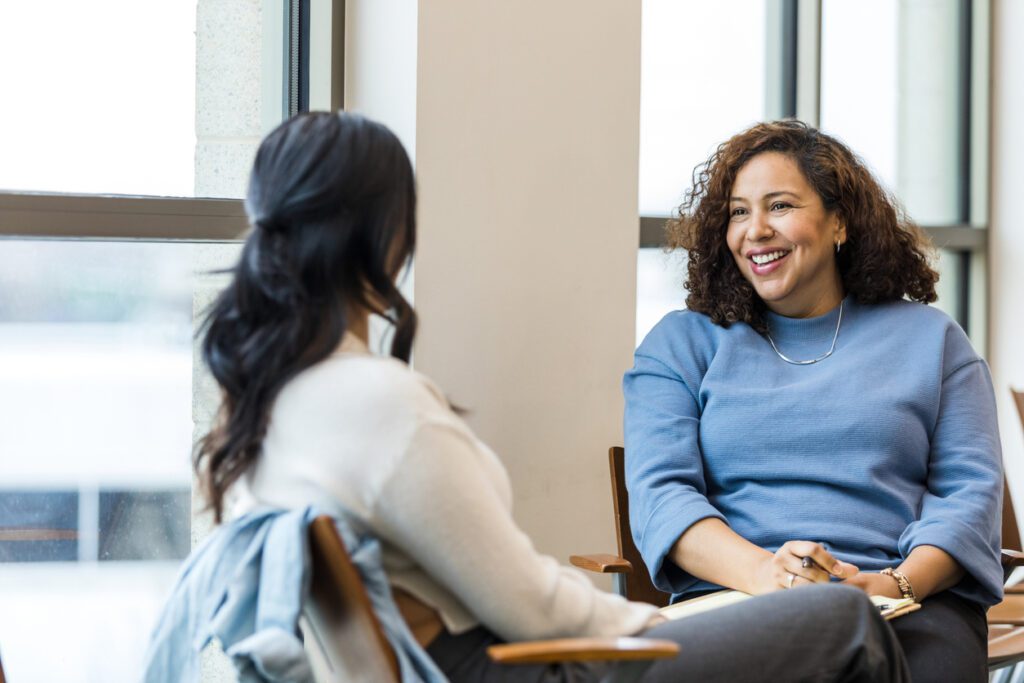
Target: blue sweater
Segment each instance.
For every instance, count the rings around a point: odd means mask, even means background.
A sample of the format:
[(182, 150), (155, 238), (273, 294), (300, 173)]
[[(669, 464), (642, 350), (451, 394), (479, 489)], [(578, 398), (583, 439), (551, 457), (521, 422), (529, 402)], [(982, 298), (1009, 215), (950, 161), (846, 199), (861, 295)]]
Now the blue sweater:
[[(988, 370), (959, 326), (938, 309), (904, 301), (861, 306), (847, 296), (835, 354), (816, 365), (796, 366), (781, 361), (765, 338), (743, 323), (721, 328), (700, 312), (678, 311), (668, 314), (637, 348), (634, 367), (624, 377), (626, 472), (632, 533), (656, 586), (676, 596), (718, 587), (686, 573), (667, 557), (676, 541), (691, 525), (705, 518), (720, 518), (741, 536), (772, 553), (788, 540), (817, 540), (839, 558), (870, 572), (898, 564), (916, 545), (935, 545), (950, 554), (967, 572), (953, 592), (987, 606), (1001, 600), (1003, 580), (999, 557), (1002, 492), (1002, 469), (993, 390)], [(769, 314), (769, 329), (781, 352), (793, 359), (816, 358), (828, 350), (835, 330), (839, 307), (821, 317), (797, 320)]]

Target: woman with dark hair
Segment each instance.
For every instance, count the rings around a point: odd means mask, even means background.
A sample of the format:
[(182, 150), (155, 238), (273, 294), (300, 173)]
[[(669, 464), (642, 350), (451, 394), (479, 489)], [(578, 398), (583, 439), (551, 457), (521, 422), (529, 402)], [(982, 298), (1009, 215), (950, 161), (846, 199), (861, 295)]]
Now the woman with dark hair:
[(798, 121), (758, 124), (723, 143), (701, 168), (669, 233), (671, 246), (688, 249), (687, 309), (668, 314), (637, 348), (634, 367), (625, 375), (626, 466), (634, 536), (657, 585), (678, 599), (726, 587), (754, 594), (839, 581), (876, 595), (916, 597), (923, 609), (891, 623), (909, 660), (913, 681), (986, 680), (986, 608), (1001, 600), (1000, 521), (1002, 475), (993, 390), (987, 367), (958, 325), (934, 307), (937, 273), (928, 265), (932, 247), (852, 152), (839, 141)]
[[(202, 346), (204, 358), (224, 395), (216, 425), (199, 446), (195, 467), (216, 517), (241, 515), (258, 507), (343, 509), (381, 541), (383, 568), (402, 617), (445, 676), (455, 681), (595, 681), (602, 667), (499, 667), (489, 662), (485, 648), (494, 642), (572, 636), (615, 636), (643, 632), (685, 643), (687, 655), (652, 666), (645, 680), (906, 680), (895, 640), (869, 601), (856, 589), (813, 588), (798, 600), (782, 593), (677, 622), (663, 622), (654, 609), (596, 589), (584, 576), (537, 552), (512, 519), (509, 481), (499, 459), (469, 430), (432, 382), (407, 366), (417, 318), (394, 284), (396, 276), (411, 257), (415, 242), (415, 191), (411, 166), (397, 138), (382, 126), (352, 114), (303, 114), (284, 123), (264, 140), (255, 159), (246, 204), (253, 226), (230, 284), (209, 313)], [(373, 355), (366, 346), (369, 315), (381, 315), (395, 327), (390, 357)], [(767, 637), (785, 625), (793, 644), (764, 647)]]

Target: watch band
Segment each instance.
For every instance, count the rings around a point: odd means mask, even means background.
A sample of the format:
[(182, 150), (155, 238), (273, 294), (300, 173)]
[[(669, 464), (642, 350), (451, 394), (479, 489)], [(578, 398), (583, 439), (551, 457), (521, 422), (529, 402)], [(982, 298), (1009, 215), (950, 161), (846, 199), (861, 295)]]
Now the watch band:
[(899, 571), (890, 567), (881, 570), (880, 574), (892, 577), (896, 582), (903, 598), (908, 598), (916, 601), (916, 596), (909, 580), (906, 575)]

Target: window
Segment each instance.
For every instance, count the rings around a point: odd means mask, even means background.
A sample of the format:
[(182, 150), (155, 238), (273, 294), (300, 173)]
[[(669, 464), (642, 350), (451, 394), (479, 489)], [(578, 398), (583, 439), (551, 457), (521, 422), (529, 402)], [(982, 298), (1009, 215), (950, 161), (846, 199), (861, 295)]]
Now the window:
[[(238, 251), (237, 244), (131, 241), (24, 240), (0, 240), (0, 289), (7, 293), (0, 305), (0, 410), (5, 419), (0, 435), (0, 466), (5, 474), (0, 490), (0, 638), (6, 668), (28, 680), (134, 680), (153, 620), (190, 546), (191, 473), (190, 456), (194, 433), (193, 398), (194, 314), (220, 285), (209, 270), (230, 265)], [(52, 649), (53, 642), (74, 644), (69, 648)]]
[[(821, 22), (821, 128), (848, 142), (867, 162), (916, 222), (929, 231), (940, 252), (937, 265), (941, 276), (938, 305), (962, 325), (980, 349), (984, 349), (984, 287), (976, 284), (983, 272), (987, 216), (987, 157), (987, 55), (988, 29), (987, 2), (893, 3), (877, 0), (857, 3), (823, 0)], [(863, 49), (862, 35), (872, 34), (872, 49)]]
[(234, 264), (246, 222), (240, 200), (254, 151), (266, 131), (298, 108), (340, 108), (343, 2), (192, 2), (155, 5), (112, 0), (83, 4), (62, 0), (42, 5), (23, 3), (0, 25), (0, 55), (20, 68), (4, 70), (0, 85), (33, 106), (0, 111), (5, 164), (0, 165), (0, 347), (0, 410), (5, 417), (0, 447), (0, 638), (5, 668), (13, 680), (80, 682), (136, 679), (154, 619), (190, 546), (205, 531), (193, 513), (191, 455), (195, 436), (205, 432), (217, 399), (208, 378), (194, 362), (196, 321), (225, 281), (216, 271)]
[(668, 216), (681, 202), (695, 166), (705, 160), (723, 140), (763, 118), (765, 95), (765, 4), (746, 0), (705, 3), (670, 0), (644, 0), (642, 11), (640, 174), (640, 214), (646, 216)]
[[(672, 3), (665, 0), (644, 0), (640, 198), (640, 253), (638, 263), (638, 342), (666, 311), (683, 307), (682, 287), (684, 258), (659, 256), (665, 218), (690, 184), (690, 169), (715, 145), (753, 120), (796, 116), (844, 140), (859, 154), (938, 246), (939, 306), (957, 320), (982, 352), (985, 347), (985, 250), (987, 215), (988, 2), (915, 3), (773, 0), (755, 3)], [(694, 151), (686, 153), (673, 136), (685, 136)], [(688, 43), (679, 36), (700, 34)], [(700, 102), (699, 112), (686, 103)]]
[(640, 170), (639, 212), (642, 217), (641, 244), (638, 260), (637, 344), (666, 312), (684, 307), (685, 256), (662, 254), (663, 224), (684, 199), (683, 193), (690, 185), (694, 168), (708, 157), (719, 143), (764, 117), (768, 73), (764, 67), (767, 44), (767, 4), (745, 0), (709, 3), (644, 0), (642, 15)]
[(5, 7), (0, 36), (0, 60), (8, 67), (0, 71), (0, 88), (10, 96), (0, 113), (0, 148), (4, 148), (4, 162), (0, 167), (0, 187), (4, 190), (194, 196), (196, 140), (196, 3), (140, 3), (129, 0), (98, 0), (86, 3), (69, 0), (57, 0), (45, 3), (12, 3)]

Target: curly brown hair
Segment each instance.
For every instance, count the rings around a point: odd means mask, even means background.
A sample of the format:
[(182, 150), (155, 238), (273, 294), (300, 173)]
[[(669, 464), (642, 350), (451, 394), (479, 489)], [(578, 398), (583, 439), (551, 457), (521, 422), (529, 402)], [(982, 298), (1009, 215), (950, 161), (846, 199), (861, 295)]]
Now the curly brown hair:
[(689, 252), (686, 307), (708, 315), (714, 323), (726, 327), (735, 322), (745, 322), (762, 334), (766, 332), (765, 304), (739, 270), (726, 242), (730, 192), (739, 170), (756, 155), (767, 152), (779, 152), (794, 160), (829, 212), (837, 212), (848, 237), (836, 259), (845, 292), (864, 304), (907, 298), (926, 303), (935, 302), (938, 273), (929, 265), (936, 252), (928, 236), (904, 215), (897, 202), (880, 185), (861, 160), (842, 142), (800, 121), (788, 120), (756, 124), (721, 144), (709, 159), (694, 169), (693, 183), (678, 211), (678, 217), (667, 224), (668, 248), (683, 248)]

